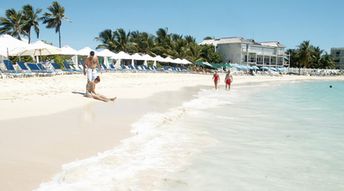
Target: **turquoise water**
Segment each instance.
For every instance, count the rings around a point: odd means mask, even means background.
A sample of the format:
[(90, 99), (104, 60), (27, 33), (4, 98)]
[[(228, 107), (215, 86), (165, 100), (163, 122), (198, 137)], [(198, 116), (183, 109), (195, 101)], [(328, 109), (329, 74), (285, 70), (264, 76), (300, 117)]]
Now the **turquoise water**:
[[(182, 106), (172, 109), (166, 113), (149, 113), (133, 125), (134, 136), (123, 141), (120, 146), (94, 157), (65, 165), (62, 172), (55, 176), (52, 181), (42, 184), (38, 190), (110, 190), (165, 190), (169, 191), (180, 190), (223, 190), (244, 191), (248, 190), (297, 191), (319, 190), (330, 191), (344, 190), (344, 104), (341, 103), (344, 97), (344, 82), (289, 82), (287, 83), (271, 83), (251, 84), (236, 86), (229, 92), (222, 90), (202, 89), (192, 100), (185, 102)], [(329, 88), (330, 83), (334, 88)]]
[[(179, 184), (165, 185), (162, 190), (272, 190), (304, 190), (322, 190), (326, 191), (344, 190), (344, 106), (343, 102), (344, 94), (344, 82), (309, 82), (307, 83), (293, 83), (278, 85), (262, 84), (257, 87), (248, 87), (240, 89), (240, 97), (230, 98), (231, 104), (225, 105), (207, 110), (190, 116), (187, 123), (192, 123), (207, 130), (218, 142), (210, 147), (192, 159), (191, 165), (173, 176), (178, 178)], [(227, 100), (220, 92), (219, 97)], [(330, 83), (334, 88), (329, 88)]]

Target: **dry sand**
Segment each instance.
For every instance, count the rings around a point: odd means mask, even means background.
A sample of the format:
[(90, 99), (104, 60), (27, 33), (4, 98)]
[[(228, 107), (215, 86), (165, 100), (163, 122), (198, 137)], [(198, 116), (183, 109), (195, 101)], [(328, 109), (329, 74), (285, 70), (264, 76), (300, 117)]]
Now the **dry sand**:
[[(70, 75), (40, 78), (14, 79), (0, 79), (0, 184), (1, 190), (12, 191), (32, 190), (38, 186), (40, 182), (49, 180), (52, 176), (60, 170), (62, 164), (91, 156), (114, 147), (123, 139), (130, 136), (130, 125), (145, 113), (153, 111), (162, 112), (171, 107), (179, 105), (185, 100), (191, 99), (192, 95), (196, 93), (200, 86), (212, 87), (211, 75), (153, 73), (155, 74), (131, 73), (106, 73), (101, 76), (102, 81), (97, 87), (98, 92), (105, 95), (119, 97), (114, 103), (105, 103), (83, 97), (86, 78), (81, 75)], [(343, 79), (342, 77), (280, 76), (276, 77), (264, 76), (234, 76), (234, 86), (244, 83), (251, 83), (273, 81)], [(221, 75), (221, 83), (225, 75)]]

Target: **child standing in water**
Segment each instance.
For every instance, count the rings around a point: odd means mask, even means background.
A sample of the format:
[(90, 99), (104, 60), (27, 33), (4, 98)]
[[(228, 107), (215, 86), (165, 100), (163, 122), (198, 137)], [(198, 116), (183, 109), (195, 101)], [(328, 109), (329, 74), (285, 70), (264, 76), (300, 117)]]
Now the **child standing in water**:
[(216, 91), (218, 88), (218, 83), (220, 79), (219, 75), (218, 74), (216, 70), (213, 76), (214, 84)]
[(225, 77), (226, 90), (230, 90), (230, 87), (233, 80), (233, 76), (230, 74), (230, 70), (229, 69)]

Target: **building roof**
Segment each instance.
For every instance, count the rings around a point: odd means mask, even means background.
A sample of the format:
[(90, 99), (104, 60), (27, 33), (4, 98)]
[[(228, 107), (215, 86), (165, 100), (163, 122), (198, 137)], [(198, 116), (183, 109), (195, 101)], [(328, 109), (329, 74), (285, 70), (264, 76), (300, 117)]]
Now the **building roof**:
[(277, 41), (269, 41), (265, 42), (260, 42), (260, 44), (264, 46), (279, 47), (286, 47), (284, 45)]
[(216, 46), (219, 44), (234, 44), (238, 43), (247, 44), (252, 44), (260, 46), (279, 47), (280, 47), (284, 48), (285, 46), (279, 42), (277, 41), (258, 42), (252, 39), (246, 39), (242, 37), (223, 37), (225, 38), (214, 39), (204, 40), (199, 44), (204, 45), (212, 45)]

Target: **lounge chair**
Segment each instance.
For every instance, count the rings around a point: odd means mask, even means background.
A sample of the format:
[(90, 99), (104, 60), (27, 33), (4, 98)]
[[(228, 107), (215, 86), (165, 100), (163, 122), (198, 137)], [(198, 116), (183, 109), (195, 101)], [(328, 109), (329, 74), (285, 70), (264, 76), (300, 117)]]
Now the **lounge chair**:
[(55, 71), (48, 69), (41, 63), (39, 63), (37, 64), (38, 68), (42, 71), (41, 72), (46, 74), (47, 75), (55, 75), (56, 74)]
[(114, 64), (110, 64), (110, 66), (109, 64), (110, 68), (112, 71), (116, 71), (116, 68)]
[(26, 66), (24, 62), (19, 62), (21, 61), (17, 62), (18, 65), (20, 69), (24, 76), (25, 77), (31, 77), (35, 75), (35, 74), (31, 72), (27, 66)]
[(125, 66), (129, 68), (129, 71), (134, 72), (136, 72), (136, 68), (130, 64)]
[(27, 66), (31, 71), (32, 72), (39, 76), (45, 76), (45, 75), (36, 64), (32, 63), (27, 63)]
[(11, 61), (9, 60), (4, 60), (4, 63), (6, 70), (5, 72), (8, 73), (9, 78), (10, 77), (23, 77), (23, 74), (18, 72), (17, 69), (16, 71)]
[(51, 65), (53, 69), (57, 75), (64, 74), (64, 72), (62, 70), (61, 66), (59, 64), (55, 63), (51, 63)]
[(73, 65), (65, 61), (63, 64), (64, 66), (64, 70), (62, 70), (67, 72), (74, 73), (79, 73), (82, 71), (77, 69), (76, 69), (71, 66)]
[(103, 63), (101, 63), (101, 69), (103, 69), (103, 71), (110, 71), (110, 69)]

